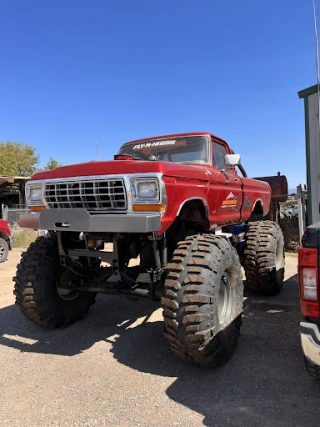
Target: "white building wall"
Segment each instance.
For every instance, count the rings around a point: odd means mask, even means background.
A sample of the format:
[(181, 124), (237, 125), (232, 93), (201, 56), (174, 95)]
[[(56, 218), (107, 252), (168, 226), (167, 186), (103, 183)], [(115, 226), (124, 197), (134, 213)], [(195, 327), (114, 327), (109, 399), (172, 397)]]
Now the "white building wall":
[(320, 206), (320, 143), (319, 120), (319, 105), (318, 94), (316, 93), (308, 96), (309, 122), (309, 128), (310, 150), (310, 168), (311, 190), (312, 212), (312, 223), (320, 221), (320, 212), (319, 214)]

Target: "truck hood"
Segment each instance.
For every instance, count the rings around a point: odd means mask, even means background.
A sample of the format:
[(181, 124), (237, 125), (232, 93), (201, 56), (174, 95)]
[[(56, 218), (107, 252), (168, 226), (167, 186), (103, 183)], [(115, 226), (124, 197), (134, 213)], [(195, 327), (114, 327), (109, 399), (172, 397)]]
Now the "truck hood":
[(32, 180), (46, 180), (63, 178), (84, 177), (89, 176), (112, 175), (155, 173), (161, 173), (165, 176), (204, 180), (209, 180), (212, 176), (213, 170), (211, 166), (202, 164), (192, 165), (170, 163), (170, 162), (147, 161), (127, 160), (117, 160), (113, 161), (95, 161), (67, 166), (63, 166), (50, 171), (40, 172), (36, 173), (32, 178)]

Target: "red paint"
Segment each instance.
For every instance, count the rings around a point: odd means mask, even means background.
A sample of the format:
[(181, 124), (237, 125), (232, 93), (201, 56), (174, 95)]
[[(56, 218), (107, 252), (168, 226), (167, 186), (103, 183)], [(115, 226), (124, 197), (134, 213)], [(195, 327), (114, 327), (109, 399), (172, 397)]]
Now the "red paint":
[(31, 215), (21, 215), (19, 221), (19, 223), (20, 227), (24, 228), (39, 229), (40, 225), (39, 220), (39, 215), (35, 214)]
[(303, 316), (316, 318), (320, 318), (320, 307), (318, 302), (313, 302), (301, 300), (301, 311)]
[(176, 179), (175, 178), (165, 177), (164, 178), (164, 182), (167, 183), (171, 183), (169, 184), (176, 183)]
[(133, 159), (133, 157), (128, 155), (114, 155), (114, 160), (128, 160), (132, 161)]
[(317, 261), (318, 256), (318, 252), (316, 248), (304, 248), (300, 247), (298, 253), (298, 261), (299, 267), (314, 267), (316, 268), (318, 264), (318, 259)]
[[(265, 215), (269, 210), (271, 197), (271, 190), (268, 183), (257, 180), (240, 177), (235, 169), (228, 171), (222, 171), (211, 165), (196, 164), (192, 165), (153, 161), (142, 161), (129, 159), (127, 160), (105, 161), (96, 161), (73, 165), (60, 167), (52, 171), (40, 172), (34, 175), (32, 180), (36, 180), (60, 178), (69, 178), (83, 176), (138, 174), (158, 172), (162, 174), (167, 193), (167, 210), (162, 219), (162, 228), (160, 234), (164, 232), (172, 223), (175, 219), (181, 206), (188, 198), (199, 198), (205, 200), (208, 210), (210, 225), (217, 224), (218, 226), (241, 223), (248, 219), (257, 201), (262, 201)], [(159, 136), (132, 141), (126, 144), (134, 144), (146, 141), (191, 136), (208, 136), (212, 140), (220, 143), (225, 146), (227, 153), (232, 152), (225, 141), (209, 133), (201, 132)], [(224, 201), (233, 197), (236, 203), (232, 206), (223, 204)]]
[(0, 238), (1, 236), (1, 232), (5, 233), (7, 237), (9, 237), (11, 236), (11, 232), (9, 227), (10, 227), (8, 222), (4, 220), (0, 219)]
[[(300, 292), (301, 310), (303, 316), (310, 317), (320, 318), (320, 308), (319, 293), (319, 289), (318, 276), (319, 278), (318, 269), (318, 248), (306, 248), (300, 247), (298, 251), (298, 272)], [(311, 300), (304, 297), (303, 274), (304, 268), (311, 270), (315, 270), (316, 275), (317, 291), (317, 300)]]

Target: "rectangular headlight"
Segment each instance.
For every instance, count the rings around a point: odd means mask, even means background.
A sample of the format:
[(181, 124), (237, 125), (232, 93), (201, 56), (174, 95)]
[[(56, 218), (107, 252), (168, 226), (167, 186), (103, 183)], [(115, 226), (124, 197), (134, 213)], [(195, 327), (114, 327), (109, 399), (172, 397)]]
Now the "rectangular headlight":
[(157, 179), (150, 178), (142, 179), (144, 178), (131, 179), (131, 183), (133, 195), (133, 203), (140, 202), (158, 202), (160, 197), (159, 187)]
[(33, 202), (41, 201), (42, 199), (42, 187), (31, 187), (30, 190), (30, 201), (35, 201)]
[(28, 205), (32, 206), (37, 205), (35, 206), (43, 205), (43, 187), (39, 185), (30, 185), (30, 184), (26, 186), (26, 196)]

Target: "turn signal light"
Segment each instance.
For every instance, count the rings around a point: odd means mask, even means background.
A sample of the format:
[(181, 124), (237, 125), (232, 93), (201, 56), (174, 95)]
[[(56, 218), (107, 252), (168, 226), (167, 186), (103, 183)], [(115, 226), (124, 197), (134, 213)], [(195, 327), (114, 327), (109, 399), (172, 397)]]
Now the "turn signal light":
[(298, 264), (299, 266), (299, 279), (301, 300), (301, 304), (302, 314), (305, 316), (316, 317), (320, 315), (319, 292), (318, 275), (318, 250), (315, 248), (299, 248), (298, 258), (299, 260)]
[(166, 205), (164, 204), (134, 204), (133, 207), (133, 211), (138, 212), (149, 212), (147, 211), (154, 212), (164, 212), (166, 208)]
[(46, 209), (45, 206), (31, 206), (30, 208), (31, 212), (40, 212)]

